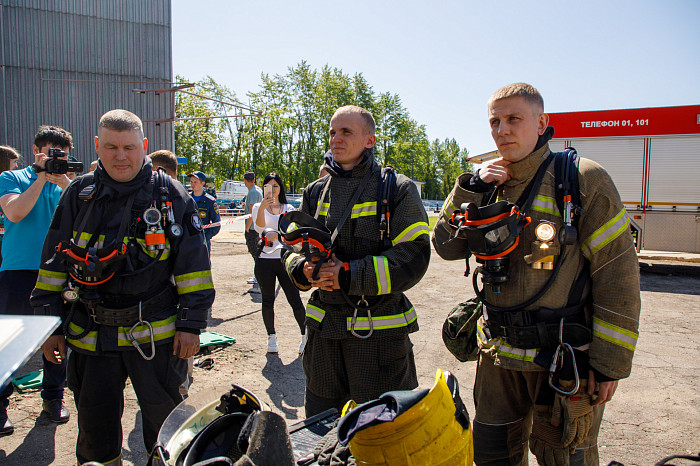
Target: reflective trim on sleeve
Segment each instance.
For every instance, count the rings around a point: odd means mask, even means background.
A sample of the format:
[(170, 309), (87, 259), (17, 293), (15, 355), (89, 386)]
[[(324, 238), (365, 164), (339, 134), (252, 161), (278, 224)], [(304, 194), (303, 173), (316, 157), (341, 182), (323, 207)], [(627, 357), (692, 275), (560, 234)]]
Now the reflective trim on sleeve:
[[(87, 335), (79, 340), (76, 340), (68, 338), (66, 340), (68, 344), (84, 350), (95, 352), (98, 333), (97, 331), (90, 331)], [(69, 329), (73, 335), (78, 335), (84, 331), (84, 328), (72, 322), (69, 322)]]
[(189, 273), (177, 276), (174, 276), (177, 287), (178, 294), (183, 294), (198, 291), (209, 289), (213, 289), (213, 284), (211, 272), (210, 270)]
[(287, 257), (285, 261), (285, 266), (287, 269), (292, 266), (291, 265), (294, 260), (299, 257), (302, 257), (301, 254), (295, 253), (290, 253)]
[(38, 276), (36, 284), (36, 288), (48, 291), (61, 292), (66, 284), (68, 275), (67, 273), (48, 271), (49, 270), (39, 269)]
[(452, 213), (453, 213), (459, 209), (452, 203), (453, 198), (449, 198), (443, 205), (442, 209), (446, 216), (451, 217)]
[(598, 318), (593, 317), (593, 335), (601, 339), (622, 347), (631, 351), (635, 350), (639, 334), (607, 322), (605, 322)]
[[(412, 307), (404, 313), (385, 316), (372, 316), (372, 328), (375, 330), (389, 329), (405, 327), (417, 320), (417, 314), (414, 307)], [(357, 317), (354, 327), (354, 330), (368, 330), (370, 329), (368, 317)], [(352, 324), (352, 317), (347, 317), (347, 330), (350, 331)]]
[(558, 209), (555, 199), (553, 198), (541, 195), (536, 195), (531, 207), (535, 211), (546, 213), (552, 215), (562, 217)]
[(354, 205), (351, 214), (351, 218), (353, 219), (361, 217), (376, 215), (377, 212), (376, 207), (376, 201), (370, 201), (372, 202), (367, 202)]
[(306, 316), (316, 321), (321, 322), (325, 316), (325, 311), (318, 307), (307, 303), (306, 312)]
[(609, 243), (624, 233), (629, 226), (630, 220), (626, 213), (626, 209), (622, 209), (617, 215), (595, 231), (581, 246), (581, 250), (584, 256), (589, 260), (596, 253)]
[(377, 288), (378, 290), (377, 295), (387, 294), (391, 293), (391, 280), (389, 270), (389, 260), (384, 256), (373, 256), (374, 269), (377, 281)]
[[(158, 341), (173, 337), (176, 331), (175, 325), (176, 319), (176, 315), (169, 317), (169, 318), (150, 323), (153, 328), (153, 333), (154, 341)], [(133, 336), (139, 344), (150, 343), (150, 329), (145, 325), (139, 325), (134, 329)], [(128, 333), (132, 326), (128, 326), (126, 327), (118, 327), (118, 346), (122, 347), (127, 346), (133, 346), (132, 342), (129, 338)]]
[(323, 202), (321, 208), (319, 212), (319, 216), (327, 216), (330, 208), (330, 203), (328, 202)]
[(425, 234), (429, 236), (430, 232), (429, 228), (428, 223), (424, 222), (418, 222), (411, 225), (401, 232), (392, 242), (393, 245), (414, 240), (421, 235)]

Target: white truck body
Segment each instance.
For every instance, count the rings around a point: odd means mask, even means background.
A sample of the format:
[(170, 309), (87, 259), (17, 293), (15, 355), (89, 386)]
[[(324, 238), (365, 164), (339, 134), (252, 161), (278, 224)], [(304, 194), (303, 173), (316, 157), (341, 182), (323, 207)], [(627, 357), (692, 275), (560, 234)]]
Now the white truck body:
[(239, 201), (243, 199), (247, 196), (248, 189), (242, 181), (227, 180), (223, 182), (220, 188), (217, 192), (217, 198), (222, 201), (225, 201), (229, 202), (234, 201)]
[(638, 249), (665, 251), (700, 253), (700, 105), (691, 106), (562, 113), (550, 113), (550, 125), (555, 127), (555, 138), (549, 143), (552, 151), (561, 151), (566, 147), (574, 147), (580, 156), (593, 160), (603, 166), (611, 176), (617, 187), (628, 214), (638, 232), (637, 243)]

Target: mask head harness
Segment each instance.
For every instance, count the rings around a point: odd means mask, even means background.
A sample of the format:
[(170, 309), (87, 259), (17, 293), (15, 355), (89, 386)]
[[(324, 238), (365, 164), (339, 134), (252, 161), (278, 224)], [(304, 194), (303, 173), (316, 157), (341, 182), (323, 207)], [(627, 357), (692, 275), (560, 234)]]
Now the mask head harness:
[(325, 225), (313, 217), (300, 211), (290, 211), (279, 217), (278, 230), (283, 247), (296, 253), (303, 254), (307, 261), (316, 263), (313, 274), (313, 279), (317, 280), (319, 271), (323, 263), (330, 259), (332, 254), (332, 234)]

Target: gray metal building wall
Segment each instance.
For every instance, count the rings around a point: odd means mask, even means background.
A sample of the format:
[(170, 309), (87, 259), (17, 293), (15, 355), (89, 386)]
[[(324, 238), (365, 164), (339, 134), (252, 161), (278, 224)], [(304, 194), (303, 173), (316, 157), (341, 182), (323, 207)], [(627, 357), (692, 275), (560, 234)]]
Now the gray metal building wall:
[[(41, 123), (59, 125), (72, 133), (75, 147), (71, 153), (86, 164), (96, 158), (93, 141), (99, 117), (109, 109), (122, 108), (133, 112), (143, 119), (162, 119), (171, 116), (171, 95), (139, 94), (131, 91), (135, 88), (164, 88), (172, 81), (171, 24), (171, 1), (165, 0), (0, 0), (0, 144), (10, 145), (20, 150), (26, 161), (33, 161), (31, 148), (35, 131)], [(149, 141), (149, 150), (172, 149), (174, 140), (173, 123), (144, 123), (144, 132)]]

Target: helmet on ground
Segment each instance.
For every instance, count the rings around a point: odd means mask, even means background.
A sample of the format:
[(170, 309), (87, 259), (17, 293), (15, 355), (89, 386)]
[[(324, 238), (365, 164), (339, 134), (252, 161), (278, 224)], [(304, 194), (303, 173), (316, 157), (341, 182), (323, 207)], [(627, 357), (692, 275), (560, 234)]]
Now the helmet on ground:
[[(377, 399), (358, 406), (343, 417), (338, 426), (338, 437), (341, 444), (350, 446), (350, 450), (358, 465), (385, 465), (390, 466), (429, 465), (471, 465), (473, 461), (473, 442), (468, 413), (459, 395), (457, 380), (449, 373), (438, 369), (434, 386), (430, 390), (402, 391), (387, 392)], [(351, 407), (354, 402), (350, 401), (347, 407)]]

